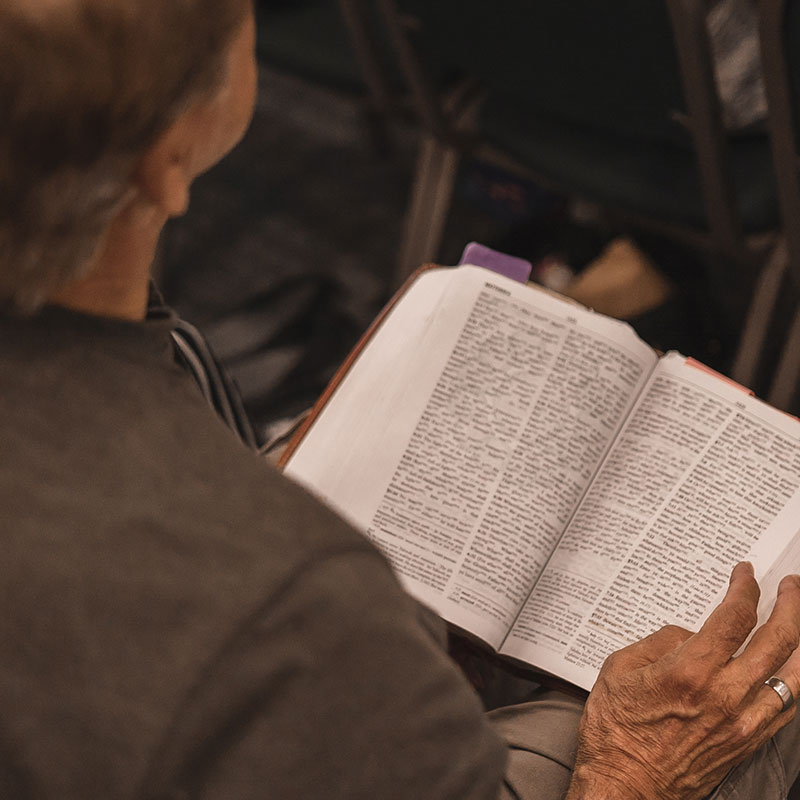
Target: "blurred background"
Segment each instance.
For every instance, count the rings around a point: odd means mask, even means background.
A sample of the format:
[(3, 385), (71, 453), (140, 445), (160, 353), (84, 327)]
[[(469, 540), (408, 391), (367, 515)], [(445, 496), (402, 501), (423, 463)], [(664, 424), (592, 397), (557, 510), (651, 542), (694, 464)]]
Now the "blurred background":
[(239, 388), (262, 437), (312, 404), (344, 357), (406, 276), (421, 263), (457, 264), (465, 244), (474, 240), (533, 262), (533, 279), (631, 323), (654, 348), (679, 350), (737, 378), (785, 410), (796, 412), (800, 345), (793, 272), (798, 198), (792, 48), (796, 14), (777, 0), (621, 0), (601, 5), (589, 0), (482, 3), (464, 0), (260, 0), (259, 9), (260, 93), (253, 126), (238, 150), (195, 185), (190, 213), (167, 227), (157, 270), (165, 299), (202, 330)]

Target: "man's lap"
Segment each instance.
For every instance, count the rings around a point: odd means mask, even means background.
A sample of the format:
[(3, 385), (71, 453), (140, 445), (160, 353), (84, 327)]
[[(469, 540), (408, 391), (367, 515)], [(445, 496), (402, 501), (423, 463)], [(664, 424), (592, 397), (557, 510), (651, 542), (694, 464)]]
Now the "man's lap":
[[(584, 704), (578, 699), (555, 690), (540, 688), (533, 691), (528, 702), (496, 709), (488, 715), (509, 746), (509, 760), (506, 792), (500, 797), (524, 800), (562, 800), (568, 789), (577, 746), (577, 731)], [(800, 772), (800, 715), (764, 747), (732, 771), (712, 795), (710, 800), (784, 800)]]

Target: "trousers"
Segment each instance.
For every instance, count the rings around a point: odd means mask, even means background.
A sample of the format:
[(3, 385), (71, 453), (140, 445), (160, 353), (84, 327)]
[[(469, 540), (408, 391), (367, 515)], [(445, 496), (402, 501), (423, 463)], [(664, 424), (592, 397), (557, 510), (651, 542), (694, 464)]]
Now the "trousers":
[[(489, 712), (489, 717), (509, 746), (509, 760), (506, 772), (506, 784), (500, 796), (502, 800), (562, 800), (568, 790), (576, 751), (578, 726), (583, 710), (583, 701), (554, 690), (540, 689), (534, 691), (527, 702), (499, 708)], [(793, 793), (789, 793), (800, 772), (800, 714), (764, 746), (728, 774), (708, 800), (786, 800), (800, 800), (800, 785)]]

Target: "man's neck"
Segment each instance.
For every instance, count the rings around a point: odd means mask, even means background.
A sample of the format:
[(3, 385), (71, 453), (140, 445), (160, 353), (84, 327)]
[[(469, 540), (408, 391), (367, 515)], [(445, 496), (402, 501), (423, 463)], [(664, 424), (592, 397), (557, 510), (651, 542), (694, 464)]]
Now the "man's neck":
[(93, 315), (135, 321), (142, 321), (146, 315), (151, 271), (160, 235), (165, 219), (151, 209), (143, 209), (132, 205), (122, 210), (112, 225), (94, 266), (87, 276), (64, 287), (51, 298), (50, 304)]

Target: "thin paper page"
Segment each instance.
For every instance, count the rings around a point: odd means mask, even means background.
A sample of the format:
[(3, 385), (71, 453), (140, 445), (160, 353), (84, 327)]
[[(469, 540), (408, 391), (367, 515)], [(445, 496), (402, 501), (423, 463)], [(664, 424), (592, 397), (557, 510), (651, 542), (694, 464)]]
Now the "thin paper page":
[(441, 371), (463, 323), (464, 310), (454, 292), (451, 270), (439, 269), (425, 272), (413, 285), (373, 337), (303, 440), (286, 467), (285, 474), (299, 481), (325, 500), (357, 528), (366, 530), (389, 483), (412, 430), (424, 408), (428, 393)]
[(589, 689), (606, 655), (670, 623), (697, 629), (727, 584), (731, 567), (754, 549), (800, 486), (800, 423), (685, 363), (682, 357), (672, 353), (659, 364), (514, 627), (502, 652), (537, 664)]
[(448, 620), (498, 645), (547, 559), (630, 404), (657, 359), (626, 325), (595, 315), (536, 290), (473, 266), (445, 273), (452, 280), (439, 291), (437, 309), (419, 313), (417, 297), (410, 292), (384, 324), (291, 461), (287, 472), (307, 485), (350, 518), (388, 554), (409, 590)]
[[(747, 557), (754, 565), (755, 573), (761, 588), (761, 595), (758, 612), (759, 624), (765, 622), (774, 605), (778, 586), (782, 578), (789, 574), (800, 574), (800, 490), (798, 490), (786, 506), (781, 510), (762, 537), (757, 541)], [(718, 600), (725, 593), (721, 592)]]

